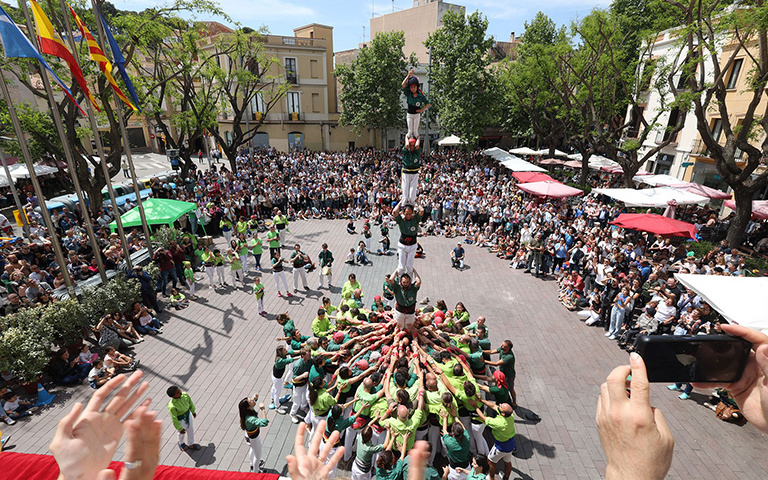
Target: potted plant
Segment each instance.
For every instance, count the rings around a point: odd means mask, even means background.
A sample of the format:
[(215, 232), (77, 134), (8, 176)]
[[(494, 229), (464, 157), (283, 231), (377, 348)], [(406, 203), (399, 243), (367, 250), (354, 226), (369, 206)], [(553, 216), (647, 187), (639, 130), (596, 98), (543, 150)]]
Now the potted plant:
[(0, 369), (12, 372), (21, 378), (22, 386), (27, 392), (32, 394), (37, 391), (36, 386), (44, 369), (50, 361), (54, 336), (54, 327), (44, 322), (41, 317), (44, 307), (36, 307), (22, 310), (13, 315), (4, 318), (3, 329), (0, 333)]

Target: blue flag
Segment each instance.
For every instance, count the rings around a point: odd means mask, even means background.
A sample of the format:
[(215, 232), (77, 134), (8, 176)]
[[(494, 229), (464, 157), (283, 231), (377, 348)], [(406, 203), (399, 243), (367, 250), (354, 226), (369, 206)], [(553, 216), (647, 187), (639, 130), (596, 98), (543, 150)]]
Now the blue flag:
[(0, 35), (5, 51), (6, 57), (17, 58), (30, 58), (38, 60), (41, 66), (45, 68), (53, 77), (57, 83), (72, 101), (76, 104), (84, 116), (85, 113), (73, 96), (70, 90), (56, 74), (30, 41), (21, 31), (5, 10), (0, 5)]
[(101, 21), (106, 38), (112, 52), (115, 66), (116, 65), (136, 108), (141, 112), (139, 101), (137, 94), (125, 68), (125, 60), (118, 45), (100, 11), (98, 9), (99, 18)]

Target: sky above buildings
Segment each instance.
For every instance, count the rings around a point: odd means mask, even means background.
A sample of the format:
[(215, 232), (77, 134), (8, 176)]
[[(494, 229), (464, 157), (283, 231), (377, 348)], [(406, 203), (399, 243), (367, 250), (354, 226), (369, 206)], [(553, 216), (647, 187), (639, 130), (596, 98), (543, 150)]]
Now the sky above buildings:
[[(218, 0), (223, 9), (240, 24), (256, 29), (265, 24), (273, 35), (292, 35), (294, 28), (311, 23), (319, 23), (334, 26), (334, 51), (356, 48), (360, 42), (369, 41), (369, 21), (373, 11), (374, 15), (391, 13), (394, 5), (396, 11), (413, 7), (412, 0), (323, 0)], [(450, 2), (465, 6), (468, 13), (480, 10), (489, 20), (489, 34), (501, 41), (508, 41), (512, 31), (518, 36), (524, 32), (524, 23), (532, 20), (538, 11), (542, 11), (557, 23), (569, 25), (572, 21), (583, 17), (596, 7), (605, 7), (610, 4), (610, 0), (541, 0), (534, 2), (515, 2), (508, 0), (454, 0)], [(157, 0), (112, 0), (117, 8), (135, 11), (165, 3)], [(224, 22), (220, 19), (203, 16), (196, 17), (203, 20), (215, 20)]]

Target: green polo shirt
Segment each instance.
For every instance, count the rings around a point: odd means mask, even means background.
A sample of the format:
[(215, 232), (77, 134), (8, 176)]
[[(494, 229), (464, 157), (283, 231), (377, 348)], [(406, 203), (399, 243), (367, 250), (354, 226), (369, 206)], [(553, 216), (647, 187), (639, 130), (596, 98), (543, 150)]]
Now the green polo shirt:
[(257, 237), (252, 237), (248, 242), (248, 246), (252, 249), (251, 252), (254, 255), (261, 255), (263, 252), (262, 244), (262, 240)]
[(499, 349), (500, 359), (503, 363), (499, 368), (505, 376), (508, 381), (512, 380), (516, 377), (515, 364), (515, 357), (511, 348), (508, 353), (505, 353)]
[(413, 151), (403, 146), (402, 153), (403, 173), (416, 174), (419, 172), (422, 152), (421, 148), (415, 148)]
[(332, 396), (323, 388), (318, 392), (318, 396), (316, 402), (312, 406), (313, 409), (316, 416), (325, 416), (332, 407), (337, 404), (336, 399)]
[(418, 291), (420, 287), (416, 287), (412, 282), (407, 289), (403, 289), (399, 282), (395, 282), (390, 288), (393, 292), (395, 296), (397, 304), (398, 304), (404, 307), (407, 307), (415, 305)]
[(279, 233), (276, 231), (271, 231), (271, 230), (267, 233), (266, 237), (269, 243), (269, 247), (272, 248), (280, 248)]
[(403, 215), (399, 215), (394, 219), (400, 229), (401, 236), (400, 241), (404, 245), (415, 245), (417, 241), (419, 223), (421, 222), (422, 218), (419, 214), (414, 213), (414, 215), (411, 220), (407, 220)]

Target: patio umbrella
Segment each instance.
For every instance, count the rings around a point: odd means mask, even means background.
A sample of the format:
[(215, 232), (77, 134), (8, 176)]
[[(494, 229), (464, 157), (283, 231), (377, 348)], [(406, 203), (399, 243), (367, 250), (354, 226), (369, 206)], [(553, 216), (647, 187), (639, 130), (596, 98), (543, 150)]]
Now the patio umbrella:
[[(752, 202), (752, 214), (753, 218), (762, 219), (768, 219), (768, 200), (756, 200)], [(725, 206), (733, 210), (736, 210), (736, 205), (734, 200), (729, 200), (723, 203)]]
[(527, 183), (522, 183), (517, 185), (518, 188), (524, 191), (537, 196), (553, 198), (560, 198), (580, 195), (585, 193), (581, 190), (561, 183), (553, 180), (542, 181)]
[[(538, 156), (544, 155), (548, 155), (550, 151), (549, 149), (542, 149), (540, 150), (534, 151), (533, 155), (540, 155)], [(559, 150), (554, 150), (553, 156), (559, 156), (566, 157), (567, 155), (568, 154)]]
[(566, 167), (573, 168), (582, 168), (582, 162), (580, 161), (574, 160), (570, 160), (566, 161), (563, 165)]
[(462, 144), (463, 142), (458, 136), (454, 135), (450, 135), (439, 140), (438, 143), (439, 146), (457, 146)]
[(562, 160), (557, 159), (553, 158), (547, 158), (549, 159), (544, 159), (539, 162), (540, 165), (563, 165), (565, 162)]
[(655, 214), (632, 214), (622, 213), (613, 221), (609, 224), (618, 226), (627, 229), (647, 232), (665, 236), (677, 236), (695, 238), (696, 232), (696, 227), (692, 224)]
[(669, 185), (672, 188), (682, 190), (709, 198), (714, 199), (731, 199), (731, 194), (697, 183), (681, 183)]
[(539, 182), (546, 181), (555, 181), (552, 177), (544, 173), (536, 172), (513, 172), (512, 175), (515, 178), (521, 183)]

